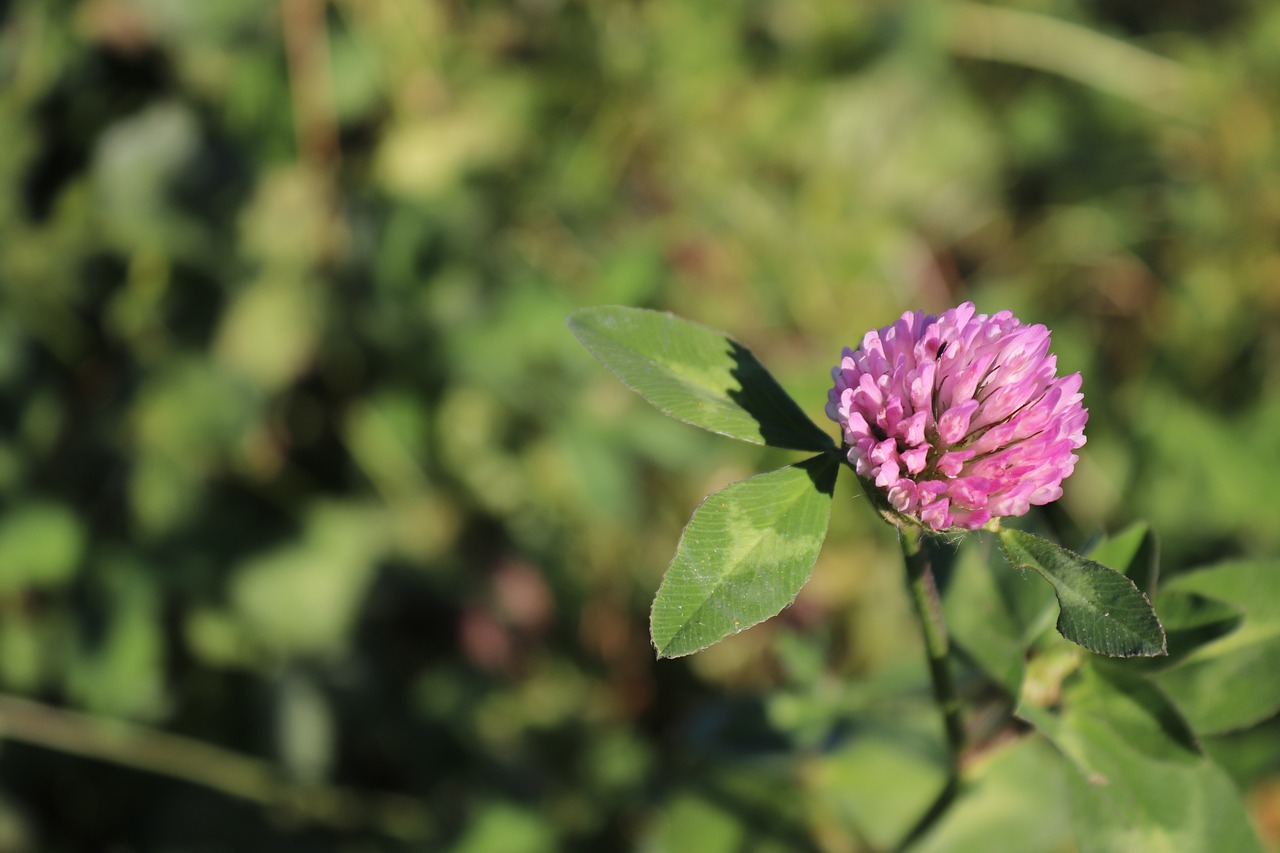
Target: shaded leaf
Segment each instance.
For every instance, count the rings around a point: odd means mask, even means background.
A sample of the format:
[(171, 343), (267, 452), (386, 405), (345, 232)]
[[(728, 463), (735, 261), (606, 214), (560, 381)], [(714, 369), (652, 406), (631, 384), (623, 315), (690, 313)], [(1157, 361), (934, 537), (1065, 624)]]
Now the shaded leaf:
[(735, 483), (707, 497), (694, 513), (683, 533), (676, 554), (656, 595), (651, 614), (651, 637), (660, 657), (674, 657), (690, 654), (775, 615), (793, 600), (808, 578), (826, 534), (838, 463), (830, 457), (822, 456)]
[(1060, 609), (1057, 628), (1064, 637), (1093, 651), (1114, 657), (1153, 656), (1167, 653), (1164, 632), (1147, 598), (1129, 578), (1109, 568), (1031, 534), (1011, 529), (1004, 529), (998, 534), (1007, 556), (1014, 565), (1033, 568), (1053, 585)]
[[(1240, 607), (1195, 593), (1173, 590), (1159, 597), (1161, 618), (1168, 637), (1170, 658), (1179, 661), (1202, 646), (1235, 630), (1244, 620), (1244, 611)], [(1168, 669), (1168, 661), (1160, 661), (1161, 669)]]
[(1173, 705), (1148, 680), (1086, 662), (1077, 676), (1066, 683), (1059, 712), (1022, 704), (1017, 713), (1048, 737), (1080, 771), (1070, 775), (1075, 827), (1081, 850), (1106, 852), (1214, 850), (1261, 851), (1238, 792), (1224, 770), (1202, 755), (1192, 733)]
[(626, 384), (662, 412), (702, 428), (740, 440), (782, 448), (821, 451), (835, 447), (831, 438), (810, 420), (749, 350), (723, 333), (663, 312), (619, 306), (601, 306), (578, 310), (569, 316), (569, 328), (582, 344)]
[[(1280, 681), (1275, 674), (1280, 655), (1280, 565), (1273, 561), (1229, 563), (1179, 576), (1168, 584), (1159, 600), (1179, 616), (1178, 628), (1196, 632), (1207, 643), (1191, 651), (1175, 665), (1154, 677), (1197, 729), (1204, 734), (1224, 732), (1252, 725), (1280, 711)], [(1238, 612), (1244, 616), (1235, 630), (1229, 630), (1239, 619)], [(1190, 596), (1212, 599), (1206, 603)]]
[(910, 832), (947, 784), (947, 761), (935, 710), (921, 706), (923, 714), (899, 707), (894, 714), (859, 715), (849, 721), (853, 735), (822, 754), (808, 777), (816, 804), (877, 849), (893, 849)]
[(972, 770), (961, 794), (937, 825), (912, 848), (913, 853), (989, 853), (996, 848), (992, 839), (1015, 839), (1019, 853), (1056, 853), (1073, 849), (1068, 776), (1075, 771), (1042, 737), (1026, 737), (982, 756)]

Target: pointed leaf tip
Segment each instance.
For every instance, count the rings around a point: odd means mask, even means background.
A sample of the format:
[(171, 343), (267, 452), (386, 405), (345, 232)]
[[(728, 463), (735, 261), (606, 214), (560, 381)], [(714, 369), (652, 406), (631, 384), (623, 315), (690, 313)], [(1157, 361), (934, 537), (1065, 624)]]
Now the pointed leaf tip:
[(1166, 633), (1149, 601), (1130, 578), (1106, 566), (1083, 557), (1044, 539), (1022, 531), (1004, 528), (998, 534), (1007, 557), (1014, 566), (1033, 568), (1053, 586), (1060, 608), (1057, 629), (1064, 637), (1094, 652), (1112, 657), (1158, 656), (1167, 654)]

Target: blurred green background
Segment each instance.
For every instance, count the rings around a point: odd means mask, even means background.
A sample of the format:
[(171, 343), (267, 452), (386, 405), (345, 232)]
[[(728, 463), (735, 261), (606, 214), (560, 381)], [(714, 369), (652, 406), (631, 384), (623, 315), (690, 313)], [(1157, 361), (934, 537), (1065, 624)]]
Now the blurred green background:
[[(965, 299), (1051, 326), (1062, 367), (1084, 372), (1089, 442), (1063, 500), (1046, 517), (1069, 545), (1143, 517), (1161, 534), (1166, 573), (1228, 555), (1280, 553), (1280, 4), (1262, 1), (1026, 0), (1000, 5), (852, 0), (420, 2), (416, 0), (83, 0), (0, 0), (0, 850), (622, 850), (860, 850), (865, 809), (816, 745), (839, 712), (921, 654), (890, 535), (841, 479), (831, 535), (808, 588), (784, 615), (694, 658), (654, 663), (646, 610), (688, 515), (707, 491), (794, 457), (732, 442), (665, 419), (619, 385), (566, 331), (564, 315), (583, 304), (620, 303), (673, 310), (746, 342), (819, 422), (839, 348), (910, 308), (943, 309)], [(1268, 726), (1229, 762), (1271, 842), (1280, 839), (1280, 728)]]

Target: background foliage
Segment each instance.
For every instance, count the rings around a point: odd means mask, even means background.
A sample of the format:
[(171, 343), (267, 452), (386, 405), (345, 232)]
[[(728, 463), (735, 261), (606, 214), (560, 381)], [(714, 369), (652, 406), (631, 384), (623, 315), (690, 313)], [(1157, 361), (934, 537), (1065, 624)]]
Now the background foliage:
[[(743, 340), (819, 422), (838, 349), (908, 308), (942, 309), (965, 299), (1051, 326), (1062, 366), (1084, 372), (1090, 439), (1063, 501), (1041, 518), (1069, 546), (1142, 517), (1161, 535), (1164, 576), (1227, 556), (1268, 557), (1280, 549), (1280, 132), (1280, 7), (1258, 0), (1207, 4), (1031, 0), (998, 6), (941, 2), (527, 2), (14, 0), (0, 3), (0, 681), (0, 849), (444, 849), (465, 851), (806, 849), (847, 850), (884, 843), (863, 827), (909, 808), (882, 791), (929, 775), (926, 757), (887, 752), (875, 737), (834, 753), (822, 747), (851, 708), (901, 733), (925, 723), (883, 698), (921, 674), (893, 539), (841, 480), (831, 534), (805, 593), (783, 616), (692, 658), (656, 663), (646, 635), (647, 608), (685, 520), (703, 494), (794, 456), (717, 439), (652, 412), (579, 348), (563, 318), (581, 305), (620, 303), (673, 310)], [(1206, 742), (1244, 790), (1264, 839), (1280, 842), (1280, 723)], [(1069, 779), (1010, 785), (977, 826), (1016, 833)], [(995, 754), (1014, 779), (1032, 741)], [(1038, 821), (1045, 850), (1061, 843), (1060, 828)]]

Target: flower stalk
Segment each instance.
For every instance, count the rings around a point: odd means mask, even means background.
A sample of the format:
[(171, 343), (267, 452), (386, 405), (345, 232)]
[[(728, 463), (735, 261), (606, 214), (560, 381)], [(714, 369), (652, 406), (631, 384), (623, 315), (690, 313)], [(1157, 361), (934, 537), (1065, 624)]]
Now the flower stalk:
[(916, 614), (920, 622), (935, 701), (942, 716), (947, 754), (948, 776), (946, 784), (932, 805), (904, 840), (904, 846), (922, 836), (945, 811), (959, 790), (961, 757), (966, 741), (960, 710), (959, 696), (949, 666), (949, 642), (936, 583), (922, 529), (913, 525), (899, 525), (898, 533), (905, 563), (908, 585)]
[(949, 643), (939, 595), (922, 532), (919, 528), (903, 527), (898, 530), (906, 567), (908, 584), (916, 613), (921, 625), (934, 695), (943, 717), (950, 768), (954, 774), (958, 770), (960, 756), (964, 746), (964, 732), (960, 712), (960, 703), (949, 665)]

